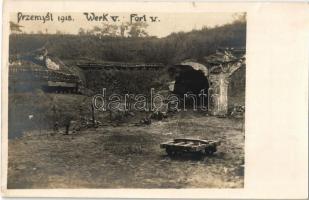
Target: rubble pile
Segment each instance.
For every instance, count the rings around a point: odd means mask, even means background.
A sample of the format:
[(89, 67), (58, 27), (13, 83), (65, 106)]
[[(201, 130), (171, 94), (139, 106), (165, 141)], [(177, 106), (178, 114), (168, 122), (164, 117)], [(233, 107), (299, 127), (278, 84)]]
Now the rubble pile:
[(239, 105), (234, 105), (234, 106), (231, 111), (230, 113), (230, 117), (231, 116), (235, 118), (244, 118), (245, 108), (245, 106)]

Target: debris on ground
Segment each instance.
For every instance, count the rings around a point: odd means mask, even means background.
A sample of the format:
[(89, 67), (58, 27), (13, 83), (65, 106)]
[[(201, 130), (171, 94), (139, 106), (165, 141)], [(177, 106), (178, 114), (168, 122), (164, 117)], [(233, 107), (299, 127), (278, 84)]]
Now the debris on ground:
[(220, 141), (201, 139), (193, 139), (183, 138), (179, 138), (171, 141), (165, 142), (160, 144), (160, 147), (166, 150), (166, 153), (170, 156), (181, 155), (187, 153), (193, 153), (193, 154), (202, 156), (203, 155), (211, 155), (217, 151), (217, 146), (221, 145), (220, 144)]
[[(28, 135), (17, 139), (10, 139), (8, 143), (10, 149), (15, 151), (8, 151), (8, 187), (18, 189), (43, 188), (66, 188), (70, 187), (79, 188), (192, 188), (196, 187), (203, 188), (244, 188), (244, 137), (240, 128), (243, 120), (234, 120), (230, 118), (218, 118), (210, 116), (198, 115), (194, 113), (186, 112), (175, 116), (169, 120), (157, 126), (157, 122), (148, 127), (102, 126), (95, 129), (83, 129), (76, 134), (65, 136), (58, 134), (52, 137), (48, 135), (46, 130), (30, 131)], [(202, 160), (195, 160), (184, 156), (169, 158), (158, 144), (168, 140), (172, 137), (185, 136), (175, 131), (180, 128), (187, 138), (224, 138), (225, 140), (218, 148), (217, 152), (212, 156), (206, 157)], [(29, 169), (37, 168), (30, 173)], [(172, 135), (162, 133), (174, 133)], [(61, 125), (61, 130), (65, 129)]]
[(234, 117), (235, 118), (244, 118), (245, 108), (245, 106), (239, 105), (234, 105), (230, 114), (230, 116)]
[(157, 112), (153, 112), (150, 117), (152, 119), (158, 120), (162, 120), (168, 117), (166, 112), (156, 111)]
[(140, 124), (149, 125), (152, 123), (151, 119), (147, 117), (144, 118), (140, 120)]

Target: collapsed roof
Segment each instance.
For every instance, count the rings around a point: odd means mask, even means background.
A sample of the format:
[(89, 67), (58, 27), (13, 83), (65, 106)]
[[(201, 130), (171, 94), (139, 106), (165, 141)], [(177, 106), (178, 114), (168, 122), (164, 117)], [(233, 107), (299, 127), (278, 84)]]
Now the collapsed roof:
[(203, 72), (204, 76), (208, 76), (208, 71), (207, 67), (202, 64), (195, 62), (189, 61), (185, 61), (181, 63), (180, 64), (180, 65), (185, 66), (189, 66), (193, 68), (195, 70), (199, 71), (199, 70)]
[(60, 73), (69, 74), (73, 75), (74, 74), (61, 60), (54, 56), (48, 54), (48, 50), (44, 47), (43, 47), (22, 55), (16, 55), (13, 60), (10, 60), (10, 66), (15, 67), (26, 67), (30, 69), (28, 70), (47, 70), (56, 71)]
[(224, 72), (230, 72), (230, 70), (234, 70), (235, 67), (230, 67), (232, 66), (236, 66), (237, 68), (241, 67), (237, 65), (243, 65), (245, 60), (245, 49), (243, 48), (220, 48), (214, 54), (204, 57), (205, 62), (202, 62), (203, 64), (196, 62), (192, 60), (186, 60), (175, 66), (182, 67), (189, 67), (195, 70), (203, 72), (204, 75), (207, 76), (210, 74), (214, 74)]
[(245, 49), (241, 48), (241, 49), (230, 48), (227, 48), (223, 49), (218, 49), (215, 54), (213, 54), (204, 58), (210, 74), (215, 74), (220, 73), (222, 72), (231, 74), (240, 67), (245, 65)]
[(243, 48), (237, 48), (239, 49), (233, 48), (221, 48), (217, 50), (216, 53), (208, 56), (204, 57), (205, 61), (208, 66), (212, 66), (229, 63), (232, 62), (239, 61), (239, 59), (241, 59), (245, 57), (245, 49)]

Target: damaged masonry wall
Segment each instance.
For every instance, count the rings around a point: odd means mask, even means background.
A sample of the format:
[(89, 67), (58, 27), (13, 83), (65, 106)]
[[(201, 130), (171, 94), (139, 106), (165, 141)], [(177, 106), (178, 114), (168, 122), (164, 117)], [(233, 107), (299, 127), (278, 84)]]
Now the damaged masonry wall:
[(205, 77), (207, 77), (209, 83), (208, 94), (208, 106), (209, 114), (216, 116), (224, 116), (228, 114), (228, 100), (229, 102), (228, 96), (230, 81), (232, 74), (236, 71), (242, 67), (245, 67), (245, 55), (244, 57), (245, 50), (241, 49), (236, 50), (234, 49), (225, 49), (222, 51), (218, 51), (214, 54), (205, 58), (207, 65), (207, 67), (201, 64), (193, 62), (184, 62), (180, 64), (182, 65), (191, 66), (195, 70), (202, 71)]
[(228, 91), (231, 75), (236, 71), (242, 67), (245, 67), (245, 52), (243, 49), (237, 50), (231, 49), (227, 49), (222, 52), (217, 52), (217, 53), (206, 58), (209, 64), (211, 69), (208, 77), (210, 85), (209, 90), (209, 96), (208, 107), (210, 115), (220, 116), (224, 116), (228, 114)]
[(228, 74), (222, 73), (219, 74), (211, 75), (209, 77), (210, 86), (208, 94), (209, 95), (208, 108), (210, 114), (213, 115), (217, 115), (222, 116), (227, 114), (228, 112), (228, 90), (229, 78)]

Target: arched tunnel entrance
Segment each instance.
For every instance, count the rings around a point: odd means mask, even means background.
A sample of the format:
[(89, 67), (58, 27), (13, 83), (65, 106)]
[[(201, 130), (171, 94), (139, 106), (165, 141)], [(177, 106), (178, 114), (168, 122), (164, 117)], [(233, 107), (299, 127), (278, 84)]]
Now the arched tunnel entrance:
[[(202, 94), (202, 89), (204, 92), (204, 100), (203, 104), (207, 107), (208, 103), (208, 94), (209, 84), (208, 79), (204, 72), (200, 70), (196, 70), (188, 66), (178, 71), (177, 75), (175, 77), (174, 93), (182, 98), (183, 98), (185, 94), (193, 94), (195, 95), (197, 100), (196, 102), (197, 106), (201, 106), (201, 99), (199, 94)], [(186, 100), (186, 104), (190, 105), (190, 106), (194, 105), (191, 97)]]

